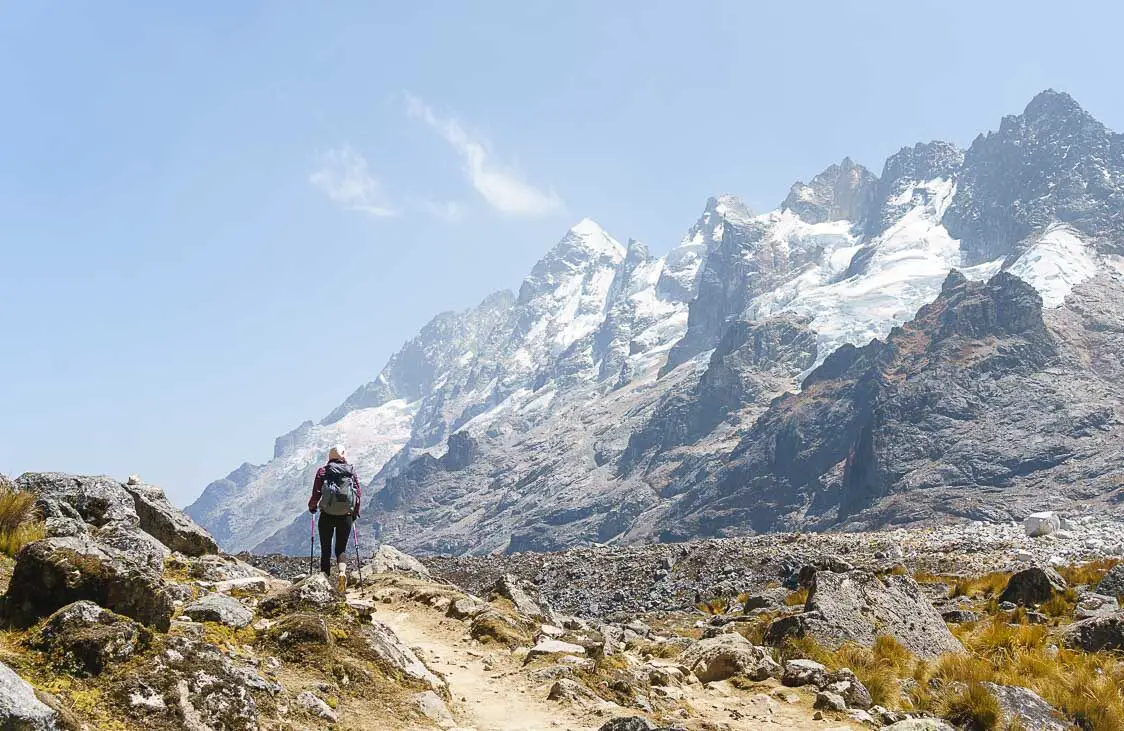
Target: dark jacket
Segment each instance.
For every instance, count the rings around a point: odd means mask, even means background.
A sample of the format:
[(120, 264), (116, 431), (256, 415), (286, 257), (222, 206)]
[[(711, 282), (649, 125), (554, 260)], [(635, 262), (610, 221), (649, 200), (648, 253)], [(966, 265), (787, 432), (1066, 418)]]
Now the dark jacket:
[[(312, 495), (308, 503), (309, 512), (314, 512), (318, 509), (318, 505), (321, 497), (325, 478), (327, 465), (319, 468), (315, 476)], [(358, 519), (360, 514), (361, 488), (357, 475), (353, 468), (352, 473), (352, 478), (356, 494), (356, 504), (352, 517)]]

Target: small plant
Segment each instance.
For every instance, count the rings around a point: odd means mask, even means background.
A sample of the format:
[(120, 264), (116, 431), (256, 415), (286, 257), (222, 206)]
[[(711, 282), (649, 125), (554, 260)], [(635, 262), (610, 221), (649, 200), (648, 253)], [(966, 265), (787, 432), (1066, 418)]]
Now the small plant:
[(969, 729), (973, 731), (993, 731), (999, 729), (1003, 718), (1003, 713), (998, 701), (990, 691), (979, 683), (970, 683), (962, 690), (954, 693), (941, 702), (942, 716), (958, 727)]
[(978, 597), (989, 599), (998, 596), (1006, 587), (1011, 577), (1011, 573), (1001, 572), (993, 572), (981, 577), (962, 579), (958, 580), (953, 587), (950, 597), (955, 598), (963, 596), (971, 598)]
[(784, 603), (789, 606), (801, 606), (806, 604), (809, 594), (809, 590), (806, 588), (801, 588), (789, 594), (785, 599)]

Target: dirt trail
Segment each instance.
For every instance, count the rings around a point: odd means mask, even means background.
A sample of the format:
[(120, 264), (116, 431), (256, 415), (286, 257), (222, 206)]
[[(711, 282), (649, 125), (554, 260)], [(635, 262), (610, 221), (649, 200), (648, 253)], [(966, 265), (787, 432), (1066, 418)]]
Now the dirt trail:
[[(639, 714), (607, 703), (600, 707), (583, 707), (546, 701), (547, 686), (535, 683), (520, 672), (520, 663), (505, 651), (470, 645), (462, 623), (442, 617), (418, 605), (399, 604), (380, 608), (375, 617), (393, 628), (409, 647), (418, 649), (429, 666), (446, 677), (453, 699), (451, 707), (462, 731), (594, 731), (614, 716)], [(670, 689), (692, 713), (678, 724), (689, 730), (755, 731), (761, 729), (787, 729), (793, 731), (850, 731), (864, 727), (842, 717), (814, 721), (810, 695), (780, 688), (776, 683), (762, 684), (758, 692), (738, 691), (725, 682)]]

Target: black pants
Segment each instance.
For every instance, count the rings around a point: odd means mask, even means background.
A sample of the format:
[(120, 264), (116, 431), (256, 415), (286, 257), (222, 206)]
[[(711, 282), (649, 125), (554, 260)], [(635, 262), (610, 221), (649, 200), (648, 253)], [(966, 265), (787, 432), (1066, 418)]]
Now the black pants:
[(321, 511), (319, 519), (318, 526), (321, 549), (321, 556), (320, 569), (326, 575), (330, 573), (332, 563), (331, 558), (331, 551), (334, 533), (335, 556), (337, 560), (345, 553), (350, 535), (352, 524), (352, 519), (350, 515), (336, 516), (325, 514)]

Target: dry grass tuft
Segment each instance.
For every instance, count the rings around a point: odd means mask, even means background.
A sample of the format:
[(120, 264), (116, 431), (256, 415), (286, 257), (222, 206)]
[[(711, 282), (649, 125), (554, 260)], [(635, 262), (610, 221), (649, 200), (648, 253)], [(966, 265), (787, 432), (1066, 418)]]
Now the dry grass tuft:
[(1110, 570), (1120, 563), (1120, 559), (1101, 559), (1087, 563), (1065, 567), (1058, 569), (1058, 573), (1063, 577), (1070, 586), (1094, 586), (1099, 583)]
[(942, 699), (939, 703), (939, 714), (958, 727), (978, 731), (996, 731), (1003, 721), (1003, 712), (998, 700), (983, 686), (978, 683), (971, 683)]
[(806, 604), (809, 594), (809, 590), (806, 588), (800, 588), (787, 596), (783, 602), (788, 606), (802, 606)]
[(14, 555), (25, 545), (45, 537), (46, 533), (44, 526), (35, 508), (36, 496), (32, 493), (18, 490), (5, 486), (0, 488), (0, 552), (10, 557)]
[(1007, 585), (1011, 577), (1011, 573), (1003, 572), (995, 572), (979, 577), (956, 580), (950, 595), (951, 598), (963, 597), (991, 599), (1000, 595)]

